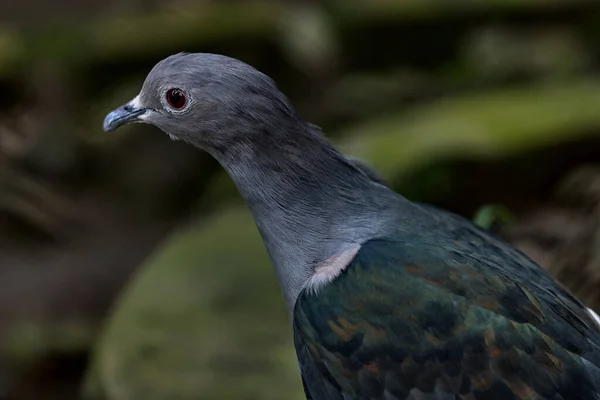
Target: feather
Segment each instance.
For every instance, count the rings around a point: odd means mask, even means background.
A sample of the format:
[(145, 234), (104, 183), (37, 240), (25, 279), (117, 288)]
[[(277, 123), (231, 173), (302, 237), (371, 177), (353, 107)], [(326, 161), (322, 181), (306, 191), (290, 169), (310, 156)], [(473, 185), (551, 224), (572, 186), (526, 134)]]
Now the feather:
[[(313, 400), (342, 399), (600, 399), (600, 382), (597, 378), (600, 364), (600, 331), (584, 306), (546, 274), (511, 248), (475, 229), (469, 230), (459, 224), (456, 228), (437, 235), (438, 243), (432, 243), (426, 235), (407, 237), (401, 234), (372, 240), (363, 245), (355, 258), (336, 280), (316, 294), (302, 292), (293, 311), (297, 353), (306, 355), (300, 358), (307, 393)], [(318, 389), (326, 386), (337, 390), (334, 397)]]

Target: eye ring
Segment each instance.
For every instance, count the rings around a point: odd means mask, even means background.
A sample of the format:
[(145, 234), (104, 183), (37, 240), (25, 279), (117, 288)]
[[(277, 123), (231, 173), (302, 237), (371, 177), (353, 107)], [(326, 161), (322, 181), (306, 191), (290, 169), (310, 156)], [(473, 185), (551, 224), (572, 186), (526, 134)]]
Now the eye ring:
[(181, 89), (177, 88), (171, 88), (165, 92), (164, 98), (166, 103), (168, 107), (175, 111), (180, 111), (184, 109), (188, 104), (188, 97), (185, 91)]

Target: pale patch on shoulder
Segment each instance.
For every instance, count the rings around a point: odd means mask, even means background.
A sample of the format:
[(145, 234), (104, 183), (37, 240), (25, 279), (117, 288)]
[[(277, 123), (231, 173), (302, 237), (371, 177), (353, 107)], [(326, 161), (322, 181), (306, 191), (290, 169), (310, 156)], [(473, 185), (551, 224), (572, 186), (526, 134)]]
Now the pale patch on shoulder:
[(356, 245), (319, 263), (315, 268), (312, 276), (308, 280), (305, 285), (306, 289), (313, 294), (316, 294), (321, 289), (331, 282), (343, 272), (353, 259), (358, 252), (361, 246), (357, 244)]
[(592, 318), (600, 327), (600, 316), (591, 309), (587, 308), (589, 309), (587, 309)]

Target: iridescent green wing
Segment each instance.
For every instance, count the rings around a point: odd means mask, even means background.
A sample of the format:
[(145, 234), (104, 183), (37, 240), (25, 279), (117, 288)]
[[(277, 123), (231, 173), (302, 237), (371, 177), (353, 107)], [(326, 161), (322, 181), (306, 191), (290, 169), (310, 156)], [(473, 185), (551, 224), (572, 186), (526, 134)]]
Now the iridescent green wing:
[(313, 400), (348, 399), (503, 399), (566, 399), (581, 400), (600, 399), (600, 334), (583, 306), (542, 270), (518, 252), (476, 231), (450, 231), (437, 245), (425, 237), (380, 239), (365, 243), (355, 258), (342, 275), (315, 296), (304, 290), (298, 298), (294, 313), (294, 330), (296, 347), (307, 395)]

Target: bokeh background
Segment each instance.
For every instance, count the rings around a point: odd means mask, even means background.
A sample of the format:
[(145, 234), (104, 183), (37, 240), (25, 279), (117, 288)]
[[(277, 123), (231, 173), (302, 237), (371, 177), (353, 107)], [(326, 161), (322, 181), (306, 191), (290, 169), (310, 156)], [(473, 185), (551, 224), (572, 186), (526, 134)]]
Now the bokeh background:
[(147, 72), (159, 59), (179, 51), (217, 52), (242, 59), (273, 77), (306, 119), (322, 126), (329, 137), (346, 153), (373, 165), (395, 189), (412, 199), (432, 203), (468, 217), (505, 237), (547, 268), (593, 308), (600, 310), (600, 2), (579, 0), (407, 0), (244, 1), (70, 0), (54, 1), (24, 0), (0, 2), (0, 396), (1, 400), (88, 399), (94, 400), (233, 399), (260, 400), (303, 399), (286, 312), (263, 246), (249, 214), (226, 175), (209, 156), (182, 143), (172, 142), (155, 128), (136, 124), (109, 135), (100, 130), (105, 113), (136, 95)]

